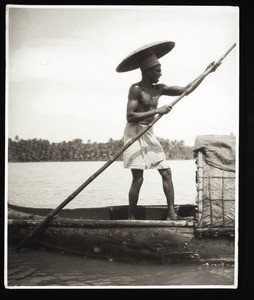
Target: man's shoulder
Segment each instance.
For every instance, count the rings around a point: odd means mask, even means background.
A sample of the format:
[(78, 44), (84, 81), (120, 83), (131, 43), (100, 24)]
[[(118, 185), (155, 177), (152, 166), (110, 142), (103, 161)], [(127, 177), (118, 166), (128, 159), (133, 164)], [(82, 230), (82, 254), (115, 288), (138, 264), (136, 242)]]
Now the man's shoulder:
[[(142, 87), (139, 82), (137, 83), (135, 83), (130, 86), (130, 90), (132, 90), (141, 91), (142, 89)], [(153, 88), (157, 90), (163, 90), (165, 86), (165, 84), (156, 84), (152, 86), (154, 87)]]
[(133, 83), (130, 88), (138, 89), (139, 88), (140, 89), (141, 88), (140, 83), (141, 82), (136, 82), (138, 83)]
[(155, 87), (155, 89), (162, 91), (164, 89), (165, 85), (166, 84), (156, 84)]
[(135, 83), (131, 85), (129, 90), (131, 91), (129, 92), (135, 93), (139, 93), (142, 89), (139, 83)]

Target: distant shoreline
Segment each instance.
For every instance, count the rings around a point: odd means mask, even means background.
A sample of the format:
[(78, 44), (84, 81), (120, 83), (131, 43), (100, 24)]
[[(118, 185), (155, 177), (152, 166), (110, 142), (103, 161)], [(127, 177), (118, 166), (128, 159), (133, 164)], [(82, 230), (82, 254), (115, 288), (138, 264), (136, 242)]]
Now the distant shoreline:
[[(13, 141), (10, 137), (8, 140), (8, 162), (46, 162), (69, 161), (107, 161), (110, 159), (124, 146), (123, 139), (119, 140), (114, 140), (111, 138), (105, 143), (92, 142), (89, 140), (85, 143), (80, 139), (75, 139), (71, 141), (58, 143), (51, 143), (47, 140), (37, 139), (30, 139), (26, 140), (16, 137)], [(193, 159), (193, 147), (187, 146), (185, 145), (183, 140), (179, 141), (160, 138), (158, 136), (158, 139), (162, 146), (167, 160), (186, 160)], [(122, 154), (115, 160), (122, 161)]]

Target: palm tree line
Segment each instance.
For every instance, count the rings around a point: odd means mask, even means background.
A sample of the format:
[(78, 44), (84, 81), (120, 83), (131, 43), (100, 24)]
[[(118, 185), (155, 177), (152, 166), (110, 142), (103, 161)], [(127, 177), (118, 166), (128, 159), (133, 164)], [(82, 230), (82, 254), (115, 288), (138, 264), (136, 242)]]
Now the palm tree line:
[[(105, 143), (92, 142), (89, 139), (85, 144), (81, 139), (77, 138), (67, 142), (63, 141), (58, 143), (51, 143), (47, 140), (37, 138), (24, 140), (16, 136), (13, 141), (10, 137), (8, 140), (8, 162), (29, 162), (52, 161), (106, 161), (115, 155), (115, 153), (123, 147), (123, 139), (118, 140), (114, 140), (111, 138)], [(168, 160), (181, 159), (193, 159), (193, 154), (192, 150), (194, 147), (186, 146), (183, 140), (178, 141), (174, 140), (170, 141), (169, 139), (158, 138), (164, 150)], [(122, 155), (117, 159), (118, 160), (122, 160)]]

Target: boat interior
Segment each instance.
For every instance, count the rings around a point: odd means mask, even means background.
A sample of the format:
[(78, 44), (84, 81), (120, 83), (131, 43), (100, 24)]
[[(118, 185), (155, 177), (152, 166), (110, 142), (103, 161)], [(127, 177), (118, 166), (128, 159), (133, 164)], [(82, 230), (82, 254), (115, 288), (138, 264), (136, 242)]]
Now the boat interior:
[[(81, 208), (69, 209), (65, 208), (58, 212), (57, 216), (62, 218), (79, 219), (107, 220), (128, 220), (128, 205), (124, 205), (122, 206), (113, 206), (90, 208)], [(136, 215), (136, 220), (166, 220), (167, 207), (162, 205), (156, 206), (149, 205), (145, 206), (137, 206)], [(13, 211), (25, 214), (35, 215), (42, 216), (46, 216), (54, 209), (44, 208), (38, 208), (24, 207), (8, 204), (8, 208)], [(197, 206), (192, 204), (184, 204), (182, 205), (176, 205), (175, 208), (179, 216), (184, 217), (194, 217), (197, 211)]]

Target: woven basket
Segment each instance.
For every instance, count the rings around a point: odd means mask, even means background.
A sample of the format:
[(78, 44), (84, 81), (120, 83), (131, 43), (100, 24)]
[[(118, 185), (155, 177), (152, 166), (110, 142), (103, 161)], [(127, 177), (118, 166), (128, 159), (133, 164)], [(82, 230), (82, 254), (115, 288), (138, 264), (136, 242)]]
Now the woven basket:
[(197, 168), (196, 175), (196, 183), (197, 195), (196, 200), (198, 207), (198, 219), (197, 228), (208, 228), (227, 229), (235, 227), (235, 172), (231, 172), (219, 169), (207, 164), (205, 161), (204, 155), (198, 151), (196, 159)]

